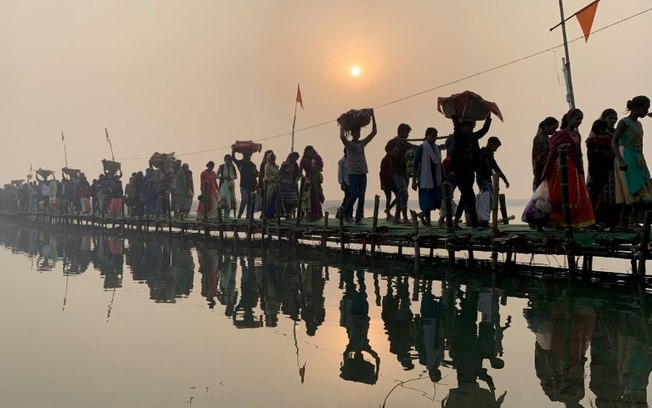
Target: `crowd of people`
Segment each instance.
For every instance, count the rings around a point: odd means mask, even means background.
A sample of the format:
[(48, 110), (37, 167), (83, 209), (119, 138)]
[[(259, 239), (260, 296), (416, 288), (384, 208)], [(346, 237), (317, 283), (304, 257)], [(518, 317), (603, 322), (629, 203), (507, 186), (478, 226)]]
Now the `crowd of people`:
[(585, 177), (581, 138), (578, 129), (585, 117), (580, 109), (570, 109), (559, 122), (556, 118), (548, 117), (541, 122), (533, 142), (532, 154), (533, 182), (534, 193), (523, 214), (523, 220), (538, 228), (546, 226), (557, 227), (567, 225), (562, 208), (562, 174), (560, 170), (560, 147), (565, 152), (566, 158), (570, 223), (573, 227), (624, 230), (640, 228), (639, 222), (642, 211), (648, 208), (652, 202), (652, 184), (643, 153), (643, 130), (640, 118), (650, 115), (650, 99), (645, 96), (636, 96), (626, 103), (627, 115), (619, 120), (615, 109), (605, 109), (593, 123), (585, 143), (588, 162), (588, 175)]
[[(626, 103), (628, 114), (619, 120), (615, 109), (606, 109), (593, 124), (586, 142), (589, 175), (585, 177), (581, 138), (578, 129), (584, 118), (581, 109), (572, 109), (561, 118), (547, 117), (539, 125), (532, 147), (533, 195), (521, 217), (534, 228), (558, 227), (566, 224), (562, 208), (560, 147), (564, 147), (569, 187), (570, 221), (573, 227), (636, 228), (640, 215), (652, 200), (652, 185), (642, 150), (643, 129), (639, 119), (649, 115), (650, 101), (646, 96), (637, 96)], [(475, 131), (476, 119), (451, 115), (453, 133), (442, 138), (435, 127), (426, 128), (422, 143), (415, 145), (408, 138), (412, 129), (407, 123), (398, 124), (396, 135), (385, 143), (385, 154), (379, 165), (380, 184), (385, 197), (384, 212), (387, 220), (397, 224), (412, 223), (408, 216), (408, 200), (410, 187), (417, 192), (419, 207), (418, 217), (425, 226), (433, 227), (432, 211), (443, 208), (443, 182), (448, 181), (452, 190), (459, 189), (459, 203), (452, 209), (454, 226), (459, 229), (463, 214), (469, 228), (482, 229), (488, 226), (493, 199), (492, 174), (498, 174), (507, 188), (510, 184), (493, 156), (502, 143), (496, 136), (488, 137), (485, 147), (480, 147), (480, 141), (490, 130), (492, 119), (489, 112), (480, 129)], [(57, 180), (53, 172), (37, 171), (35, 182), (15, 180), (0, 190), (0, 204), (4, 209), (34, 212), (125, 214), (137, 217), (149, 216), (183, 218), (189, 215), (195, 194), (192, 173), (187, 164), (165, 157), (150, 162), (146, 171), (133, 173), (123, 190), (120, 167), (105, 166), (104, 173), (90, 183), (78, 170), (64, 169), (62, 180)], [(324, 189), (324, 161), (314, 146), (306, 146), (301, 154), (291, 151), (281, 163), (274, 151), (266, 150), (258, 168), (252, 160), (255, 150), (234, 147), (218, 166), (211, 160), (200, 175), (198, 219), (253, 218), (256, 212), (263, 218), (300, 218), (315, 222), (323, 217)], [(367, 110), (372, 131), (365, 137), (361, 137), (361, 126), (339, 126), (343, 155), (338, 164), (337, 180), (344, 196), (336, 216), (348, 223), (364, 224), (365, 193), (370, 169), (364, 148), (377, 136), (377, 124), (373, 110)], [(239, 177), (240, 201), (238, 206), (235, 184)], [(444, 220), (440, 210), (439, 225)]]
[(52, 214), (100, 214), (114, 217), (127, 215), (133, 217), (171, 217), (184, 218), (189, 214), (194, 196), (193, 175), (187, 164), (177, 160), (166, 165), (157, 167), (151, 164), (145, 171), (133, 172), (123, 189), (122, 170), (113, 162), (104, 161), (104, 171), (90, 183), (85, 174), (79, 170), (63, 168), (61, 180), (57, 179), (53, 171), (39, 169), (35, 173), (35, 181), (13, 180), (11, 184), (7, 184), (0, 191), (0, 207), (6, 211), (41, 212)]

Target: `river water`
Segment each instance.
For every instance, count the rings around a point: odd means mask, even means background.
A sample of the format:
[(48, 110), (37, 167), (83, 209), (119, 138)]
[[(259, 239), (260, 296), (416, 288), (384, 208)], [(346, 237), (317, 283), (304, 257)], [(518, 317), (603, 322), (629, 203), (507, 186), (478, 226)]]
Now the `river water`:
[(385, 407), (545, 407), (552, 406), (617, 407), (649, 406), (652, 363), (650, 294), (636, 283), (581, 283), (529, 274), (521, 277), (491, 276), (490, 270), (455, 270), (425, 262), (418, 277), (410, 276), (412, 262), (396, 257), (371, 258), (304, 247), (290, 248), (274, 243), (249, 247), (187, 241), (165, 235), (122, 236), (76, 229), (40, 229), (0, 223), (0, 308), (1, 346), (0, 351), (0, 407)]

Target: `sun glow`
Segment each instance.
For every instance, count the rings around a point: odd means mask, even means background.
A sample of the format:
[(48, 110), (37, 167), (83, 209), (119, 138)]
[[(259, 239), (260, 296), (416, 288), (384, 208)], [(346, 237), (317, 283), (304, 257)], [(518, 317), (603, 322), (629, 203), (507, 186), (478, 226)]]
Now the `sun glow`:
[(361, 68), (358, 66), (353, 66), (351, 69), (351, 75), (355, 77), (358, 77), (361, 73)]

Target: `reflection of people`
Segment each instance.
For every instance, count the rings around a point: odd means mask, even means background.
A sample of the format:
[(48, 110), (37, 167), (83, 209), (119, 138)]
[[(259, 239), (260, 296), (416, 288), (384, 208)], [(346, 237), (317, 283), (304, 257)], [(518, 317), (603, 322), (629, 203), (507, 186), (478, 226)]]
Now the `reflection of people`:
[(589, 386), (596, 396), (595, 402), (596, 408), (611, 407), (618, 403), (628, 406), (647, 406), (647, 392), (649, 376), (652, 370), (652, 356), (648, 347), (646, 333), (652, 328), (641, 316), (634, 314), (629, 310), (623, 311), (603, 308), (596, 313), (596, 323), (591, 342), (591, 377)]
[[(354, 274), (352, 270), (343, 268), (340, 273), (341, 285), (344, 285), (344, 293), (340, 303), (340, 326), (347, 328), (348, 343), (343, 355), (343, 359), (340, 369), (340, 377), (345, 380), (373, 384), (378, 380), (380, 365), (380, 357), (371, 347), (368, 339), (369, 323), (369, 305), (367, 300), (366, 287), (364, 280), (364, 271), (357, 271), (356, 276), (358, 284), (357, 289), (354, 279)], [(373, 357), (374, 363), (365, 359), (365, 353)]]
[(314, 336), (318, 327), (324, 322), (326, 312), (324, 294), (325, 280), (321, 272), (322, 265), (309, 264), (304, 268), (300, 268), (301, 292), (301, 316), (306, 325), (306, 333), (310, 336)]
[(261, 299), (261, 304), (264, 305), (264, 315), (265, 325), (268, 327), (276, 327), (278, 323), (278, 317), (281, 307), (281, 302), (279, 296), (280, 289), (279, 284), (281, 279), (277, 263), (268, 260), (263, 263), (263, 299)]
[[(445, 400), (444, 406), (449, 407), (467, 406), (490, 407), (500, 407), (506, 395), (506, 391), (496, 399), (494, 382), (487, 369), (482, 367), (484, 358), (482, 339), (478, 336), (477, 323), (477, 317), (479, 294), (478, 290), (467, 287), (466, 293), (460, 304), (461, 308), (455, 319), (455, 327), (451, 342), (451, 348), (450, 355), (457, 372), (458, 387), (450, 390), (449, 394)], [(490, 359), (493, 368), (502, 368), (497, 359)], [(489, 389), (481, 388), (476, 380), (481, 380), (487, 384)]]
[(569, 406), (579, 406), (579, 402), (584, 398), (585, 392), (584, 385), (586, 354), (591, 338), (595, 321), (595, 313), (592, 309), (585, 307), (574, 307), (570, 312), (564, 303), (560, 302), (546, 307), (540, 307), (526, 310), (524, 314), (530, 328), (536, 335), (535, 354), (535, 369), (543, 390), (550, 400), (562, 402)]
[(419, 359), (420, 363), (426, 366), (430, 378), (432, 382), (436, 382), (440, 381), (442, 376), (439, 368), (444, 358), (444, 347), (443, 306), (437, 298), (429, 291), (423, 294), (420, 309), (420, 317), (423, 342), (419, 351)]
[(218, 298), (221, 304), (225, 306), (225, 315), (229, 317), (233, 315), (238, 296), (238, 292), (236, 288), (236, 263), (230, 255), (222, 255), (219, 260), (218, 266), (221, 276), (219, 282)]
[(217, 288), (219, 281), (219, 271), (217, 265), (217, 259), (218, 255), (216, 250), (205, 248), (198, 248), (199, 272), (201, 275), (201, 295), (207, 300), (209, 308), (213, 309), (216, 303), (217, 292)]
[(504, 337), (504, 331), (511, 326), (511, 316), (507, 316), (505, 327), (500, 326), (499, 302), (500, 294), (500, 289), (490, 288), (482, 288), (479, 293), (478, 304), (478, 310), (481, 314), (481, 319), (478, 330), (478, 339), (481, 352), (483, 359), (488, 359), (492, 368), (503, 368), (504, 362), (501, 358), (503, 354), (503, 348), (502, 341)]
[(258, 303), (258, 290), (253, 263), (254, 263), (253, 257), (249, 257), (245, 263), (245, 258), (240, 258), (241, 273), (240, 290), (241, 294), (239, 303), (235, 307), (233, 315), (233, 322), (236, 327), (241, 328), (255, 328), (263, 326), (262, 315), (258, 320), (253, 312)]
[(382, 301), (382, 309), (381, 316), (384, 323), (390, 345), (390, 352), (396, 355), (399, 362), (405, 370), (410, 370), (414, 368), (412, 350), (412, 342), (410, 334), (413, 324), (412, 320), (413, 314), (410, 309), (410, 302), (408, 282), (408, 277), (398, 277), (396, 281), (396, 293), (394, 293), (392, 286), (392, 280), (388, 278), (387, 287), (387, 292)]
[(171, 250), (171, 274), (174, 280), (175, 292), (175, 297), (189, 296), (193, 287), (193, 280), (195, 264), (190, 247), (184, 243), (177, 244), (179, 245), (173, 244)]

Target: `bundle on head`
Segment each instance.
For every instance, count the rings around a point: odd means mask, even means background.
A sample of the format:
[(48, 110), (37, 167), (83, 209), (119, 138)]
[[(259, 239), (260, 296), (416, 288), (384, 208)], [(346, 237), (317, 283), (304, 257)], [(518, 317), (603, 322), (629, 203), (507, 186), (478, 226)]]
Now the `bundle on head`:
[(343, 130), (348, 131), (361, 128), (369, 124), (371, 120), (372, 109), (367, 108), (357, 110), (353, 109), (340, 115), (337, 121), (340, 126)]

